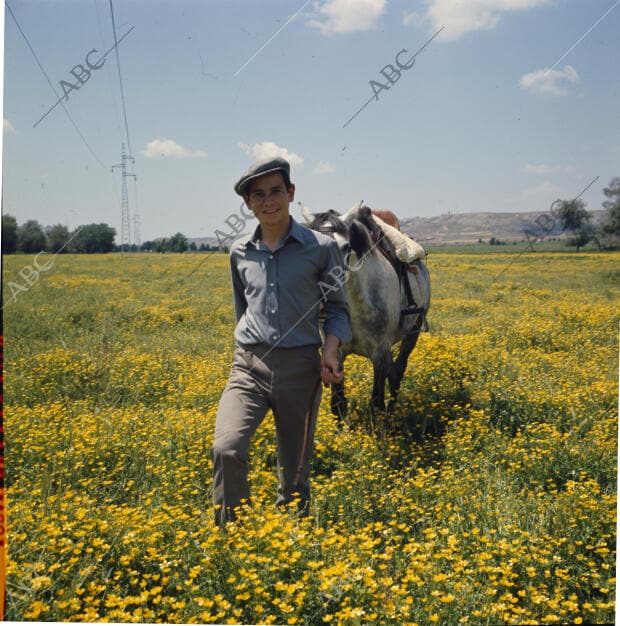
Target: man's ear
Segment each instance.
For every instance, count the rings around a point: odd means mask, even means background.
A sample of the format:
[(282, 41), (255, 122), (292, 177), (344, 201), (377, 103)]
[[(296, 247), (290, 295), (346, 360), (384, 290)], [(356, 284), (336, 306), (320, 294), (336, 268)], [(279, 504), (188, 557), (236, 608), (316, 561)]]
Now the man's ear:
[(288, 196), (289, 202), (295, 201), (294, 200), (295, 188), (295, 185), (291, 183), (290, 187), (289, 187), (288, 192), (289, 198)]

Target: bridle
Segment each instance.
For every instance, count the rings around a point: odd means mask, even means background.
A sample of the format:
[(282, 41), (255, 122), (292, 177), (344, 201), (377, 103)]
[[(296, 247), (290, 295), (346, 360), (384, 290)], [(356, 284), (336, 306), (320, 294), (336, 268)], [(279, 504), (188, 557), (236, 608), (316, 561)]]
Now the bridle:
[[(336, 228), (330, 224), (322, 224), (317, 228), (315, 229), (316, 231), (334, 238), (334, 236), (337, 232)], [(349, 259), (352, 249), (348, 239), (345, 244), (341, 247), (339, 246), (342, 252), (345, 263), (345, 269), (349, 270)]]

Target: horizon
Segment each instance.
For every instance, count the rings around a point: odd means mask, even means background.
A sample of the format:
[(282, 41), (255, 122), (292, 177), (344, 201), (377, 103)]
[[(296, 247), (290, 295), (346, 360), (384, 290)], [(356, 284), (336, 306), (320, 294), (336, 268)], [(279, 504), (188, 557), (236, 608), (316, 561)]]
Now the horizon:
[[(548, 211), (477, 211), (451, 212), (434, 215), (397, 216), (400, 222), (405, 225), (414, 220), (431, 220), (439, 218), (457, 216), (493, 215), (514, 216), (518, 215), (537, 216), (550, 212)], [(217, 241), (217, 237), (213, 235), (208, 235), (194, 236), (179, 231), (163, 235), (157, 235), (151, 239), (144, 241), (151, 241), (153, 242), (169, 238), (179, 232), (187, 238), (188, 242), (202, 240)], [(588, 212), (599, 215), (607, 213), (605, 208), (593, 209), (587, 208)], [(247, 231), (241, 231), (229, 240), (232, 242), (235, 238), (244, 236), (253, 230), (254, 226)], [(308, 225), (303, 218), (299, 219), (291, 214), (301, 224), (305, 226)], [(39, 224), (43, 229), (56, 225), (54, 224)], [(73, 232), (87, 224), (80, 224), (70, 232)], [(115, 244), (120, 246), (120, 241), (116, 242), (118, 231), (115, 235)], [(255, 218), (251, 218), (248, 222), (254, 222)], [(13, 215), (9, 213), (2, 213), (5, 215)]]

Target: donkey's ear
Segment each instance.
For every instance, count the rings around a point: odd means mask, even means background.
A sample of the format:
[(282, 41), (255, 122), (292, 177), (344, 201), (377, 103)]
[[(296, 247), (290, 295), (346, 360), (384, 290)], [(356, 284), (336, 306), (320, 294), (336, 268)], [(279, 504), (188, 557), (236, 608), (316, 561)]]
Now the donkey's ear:
[(356, 254), (358, 258), (360, 258), (369, 251), (369, 244), (367, 232), (363, 225), (357, 221), (353, 221), (349, 229), (349, 242), (352, 249)]
[(300, 201), (299, 200), (298, 204), (300, 207), (302, 215), (308, 224), (312, 223), (314, 216), (310, 210)]

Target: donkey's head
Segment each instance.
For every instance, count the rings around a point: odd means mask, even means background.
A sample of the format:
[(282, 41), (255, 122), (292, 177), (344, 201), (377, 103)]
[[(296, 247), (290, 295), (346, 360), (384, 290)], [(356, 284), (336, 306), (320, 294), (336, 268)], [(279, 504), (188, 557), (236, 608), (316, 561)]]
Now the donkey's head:
[(337, 212), (333, 210), (315, 214), (311, 213), (307, 208), (300, 203), (302, 213), (310, 228), (333, 237), (337, 242), (346, 260), (352, 250), (359, 260), (373, 251), (375, 238), (380, 232), (372, 217), (370, 208), (361, 202), (352, 207), (342, 216)]
[(339, 213), (331, 209), (324, 212), (314, 214), (299, 201), (302, 214), (311, 229), (327, 235), (333, 238), (337, 243), (343, 254), (345, 255), (350, 251), (348, 226), (343, 222)]

